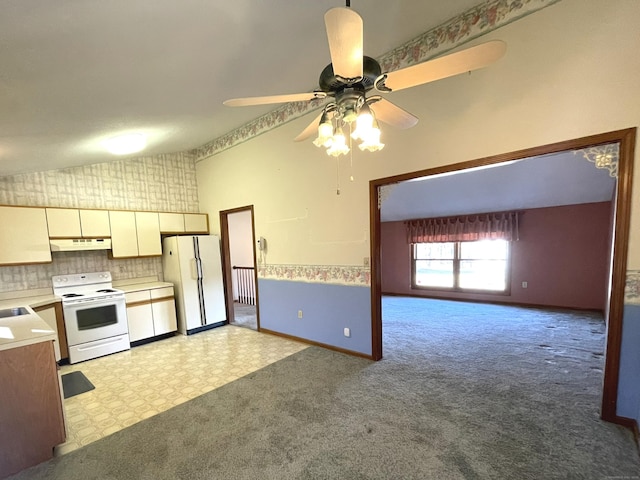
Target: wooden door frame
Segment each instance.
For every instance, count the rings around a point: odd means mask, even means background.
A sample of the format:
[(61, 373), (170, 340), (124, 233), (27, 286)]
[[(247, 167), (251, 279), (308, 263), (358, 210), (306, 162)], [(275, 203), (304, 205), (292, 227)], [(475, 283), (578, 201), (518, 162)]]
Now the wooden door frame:
[(617, 405), (624, 302), (624, 294), (626, 279), (632, 193), (632, 181), (636, 132), (635, 127), (531, 148), (455, 164), (372, 180), (369, 187), (370, 213), (371, 296), (372, 356), (375, 361), (382, 359), (381, 254), (381, 240), (379, 198), (379, 188), (415, 178), (458, 171), (571, 150), (577, 150), (610, 143), (619, 143), (617, 190), (615, 201), (615, 220), (612, 232), (613, 239), (611, 253), (610, 288), (608, 292), (609, 315), (607, 321), (606, 351), (601, 412), (601, 419), (631, 427), (632, 420), (617, 415)]
[(232, 214), (250, 211), (251, 215), (251, 221), (252, 243), (255, 293), (255, 297), (257, 324), (257, 331), (260, 331), (259, 299), (257, 266), (255, 234), (254, 209), (254, 205), (248, 205), (218, 212), (220, 217), (222, 260), (223, 279), (227, 319), (230, 323), (234, 317), (233, 305), (234, 301), (233, 294), (232, 267), (230, 255), (228, 216)]

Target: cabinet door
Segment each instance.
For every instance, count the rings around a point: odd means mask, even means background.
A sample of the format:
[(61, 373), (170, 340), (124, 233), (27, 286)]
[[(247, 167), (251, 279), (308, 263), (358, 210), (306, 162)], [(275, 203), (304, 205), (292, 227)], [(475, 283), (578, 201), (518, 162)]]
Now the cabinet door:
[(126, 293), (127, 311), (127, 315), (129, 331), (129, 336), (130, 342), (149, 338), (154, 336), (154, 331), (153, 312), (151, 307), (149, 290)]
[(173, 286), (169, 286), (150, 290), (154, 319), (154, 329), (156, 335), (172, 332), (177, 330), (177, 320)]
[(136, 218), (134, 212), (120, 211), (109, 211), (112, 245), (112, 254), (114, 258), (127, 257), (138, 257), (138, 246), (136, 226)]
[(139, 256), (145, 256), (162, 255), (162, 250), (158, 212), (135, 212), (136, 226), (137, 233), (138, 253)]
[(81, 237), (80, 219), (78, 209), (46, 208), (46, 212), (49, 235), (50, 238), (77, 238)]
[(101, 238), (110, 237), (111, 235), (109, 216), (109, 212), (105, 210), (79, 210), (82, 235), (83, 237), (90, 238)]
[(185, 232), (190, 233), (202, 233), (206, 234), (209, 233), (208, 216), (207, 214), (190, 214), (184, 213)]
[[(56, 332), (56, 335), (58, 335), (57, 318), (55, 305), (52, 305), (39, 308), (34, 308), (34, 310), (47, 324), (50, 328)], [(56, 361), (60, 361), (61, 357), (60, 342), (59, 340), (53, 342)]]
[(181, 213), (173, 213), (159, 212), (160, 233), (181, 233), (185, 232), (184, 215)]
[(0, 212), (0, 265), (9, 265), (51, 262), (51, 254), (45, 209), (32, 207), (17, 207), (1, 206)]
[(53, 447), (65, 441), (64, 417), (58, 372), (54, 357), (52, 342), (48, 341), (0, 351), (0, 385), (2, 385), (2, 408), (0, 408), (0, 463), (0, 478), (4, 478), (53, 457)]
[(173, 332), (177, 330), (177, 319), (174, 298), (168, 298), (160, 301), (154, 301), (151, 305), (153, 312), (153, 319), (155, 335), (161, 335), (165, 333)]

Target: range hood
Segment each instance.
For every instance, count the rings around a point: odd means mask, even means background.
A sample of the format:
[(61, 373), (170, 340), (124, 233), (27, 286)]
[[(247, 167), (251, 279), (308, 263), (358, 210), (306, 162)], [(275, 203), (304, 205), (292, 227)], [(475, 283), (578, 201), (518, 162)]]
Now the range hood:
[(50, 239), (50, 248), (52, 252), (59, 251), (72, 251), (95, 250), (107, 250), (111, 249), (111, 238), (106, 238), (102, 239)]

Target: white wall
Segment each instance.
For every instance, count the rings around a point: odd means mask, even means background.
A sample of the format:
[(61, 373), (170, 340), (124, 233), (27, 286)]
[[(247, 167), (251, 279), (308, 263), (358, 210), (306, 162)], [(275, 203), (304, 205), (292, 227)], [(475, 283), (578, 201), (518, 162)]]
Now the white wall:
[[(355, 182), (349, 182), (349, 160), (342, 157), (340, 170), (341, 195), (336, 195), (336, 161), (308, 142), (294, 144), (292, 140), (314, 116), (308, 115), (197, 164), (201, 210), (212, 214), (212, 231), (218, 230), (216, 211), (254, 203), (256, 231), (270, 240), (268, 262), (276, 264), (359, 265), (369, 253), (368, 180), (376, 178), (459, 162), (588, 135), (635, 126), (640, 123), (640, 96), (637, 92), (640, 81), (640, 37), (637, 33), (637, 20), (640, 16), (640, 2), (629, 0), (606, 2), (599, 0), (566, 0), (501, 28), (477, 40), (502, 39), (508, 43), (507, 55), (497, 63), (483, 70), (392, 94), (388, 98), (421, 118), (417, 127), (400, 132), (383, 125), (384, 150), (373, 154), (356, 151), (353, 158)], [(629, 268), (640, 268), (639, 223), (634, 211), (629, 262)], [(634, 205), (639, 205), (640, 188), (634, 188)]]

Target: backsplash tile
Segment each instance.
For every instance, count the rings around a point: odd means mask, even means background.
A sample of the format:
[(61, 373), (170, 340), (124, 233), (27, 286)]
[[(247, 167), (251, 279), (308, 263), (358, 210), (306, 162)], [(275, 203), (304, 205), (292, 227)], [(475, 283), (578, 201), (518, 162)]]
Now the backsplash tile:
[[(13, 205), (160, 211), (199, 213), (198, 194), (194, 155), (187, 153), (177, 153), (143, 157), (64, 169), (0, 177), (0, 205)], [(0, 293), (46, 288), (51, 288), (51, 276), (64, 274), (103, 271), (111, 271), (114, 281), (146, 277), (155, 277), (162, 281), (162, 258), (109, 259), (106, 251), (88, 251), (84, 252), (53, 252), (51, 264), (0, 267)]]
[(67, 252), (53, 252), (51, 264), (31, 265), (4, 267), (0, 267), (0, 293), (52, 287), (51, 276), (58, 275), (91, 272), (110, 271), (114, 281), (132, 279), (142, 277), (156, 277), (159, 281), (163, 278), (161, 257), (154, 257), (130, 259), (109, 259), (107, 251)]

